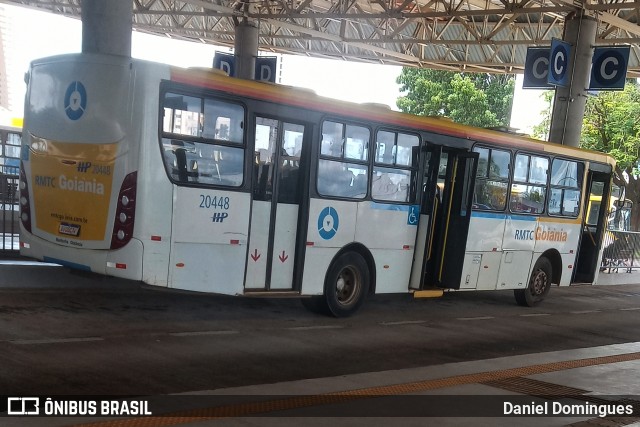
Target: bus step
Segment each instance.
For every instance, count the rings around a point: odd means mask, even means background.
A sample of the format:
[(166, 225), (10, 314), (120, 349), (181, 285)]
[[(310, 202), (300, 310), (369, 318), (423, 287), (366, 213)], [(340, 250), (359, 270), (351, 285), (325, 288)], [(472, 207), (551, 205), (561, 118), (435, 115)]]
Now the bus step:
[(247, 290), (241, 295), (247, 297), (253, 297), (272, 298), (270, 297), (279, 298), (285, 298), (290, 297), (292, 298), (301, 296), (299, 291), (283, 290), (275, 291), (277, 290)]
[(423, 290), (418, 290), (413, 292), (414, 299), (415, 298), (437, 298), (442, 297), (444, 293), (444, 289), (425, 289)]

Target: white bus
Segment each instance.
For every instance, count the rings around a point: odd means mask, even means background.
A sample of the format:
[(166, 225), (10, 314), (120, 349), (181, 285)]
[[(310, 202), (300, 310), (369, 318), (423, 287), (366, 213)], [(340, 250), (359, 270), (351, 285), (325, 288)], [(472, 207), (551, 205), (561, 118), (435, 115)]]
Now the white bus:
[(213, 70), (184, 69), (126, 58), (76, 53), (33, 61), (28, 74), (20, 179), (21, 253), (25, 256), (168, 288), (242, 296), (301, 296), (306, 306), (342, 317), (356, 312), (368, 294), (412, 292), (417, 296), (441, 295), (443, 289), (514, 290), (518, 303), (531, 306), (546, 296), (551, 284), (596, 283), (606, 212), (586, 218), (586, 206), (592, 195), (608, 199), (614, 160), (604, 154), (559, 146), (504, 133), (459, 125), (447, 120), (413, 116), (370, 105), (360, 105), (318, 97), (309, 91), (231, 78)]

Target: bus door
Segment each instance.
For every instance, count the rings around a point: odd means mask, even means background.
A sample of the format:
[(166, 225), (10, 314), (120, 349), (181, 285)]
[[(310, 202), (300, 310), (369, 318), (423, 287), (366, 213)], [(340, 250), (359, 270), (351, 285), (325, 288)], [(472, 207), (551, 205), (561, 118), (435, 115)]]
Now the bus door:
[(294, 290), (295, 285), (300, 283), (301, 271), (298, 266), (304, 253), (307, 209), (302, 201), (308, 199), (308, 168), (301, 168), (301, 164), (307, 161), (308, 152), (309, 126), (258, 116), (255, 121), (255, 152), (253, 178), (253, 197), (250, 224), (245, 285), (245, 291), (273, 291)]
[(459, 289), (469, 225), (471, 214), (471, 209), (478, 155), (477, 153), (450, 149), (436, 146), (429, 149), (426, 157), (425, 174), (421, 215), (428, 215), (428, 221), (421, 221), (420, 227), (427, 227), (417, 233), (425, 238), (420, 285), (421, 289), (437, 287)]
[[(588, 192), (585, 198), (583, 210), (584, 214), (582, 229), (572, 283), (593, 283), (596, 275), (596, 270), (599, 266), (598, 262), (598, 258), (602, 241), (603, 235), (606, 230), (607, 214), (607, 200), (609, 200), (609, 189), (611, 177), (610, 173), (588, 170), (587, 183)], [(589, 205), (590, 201), (597, 199), (602, 201), (598, 204), (593, 204)]]

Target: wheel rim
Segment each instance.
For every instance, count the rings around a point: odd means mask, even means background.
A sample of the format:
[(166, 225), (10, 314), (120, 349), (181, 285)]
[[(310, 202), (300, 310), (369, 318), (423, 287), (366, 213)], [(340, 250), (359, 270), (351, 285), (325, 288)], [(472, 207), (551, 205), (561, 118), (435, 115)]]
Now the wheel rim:
[(340, 272), (336, 281), (336, 295), (338, 303), (344, 306), (350, 305), (357, 300), (361, 286), (361, 277), (359, 272), (354, 266), (345, 266)]
[(543, 294), (547, 288), (549, 279), (547, 273), (541, 269), (537, 269), (532, 278), (532, 282), (531, 291), (534, 296), (538, 296)]

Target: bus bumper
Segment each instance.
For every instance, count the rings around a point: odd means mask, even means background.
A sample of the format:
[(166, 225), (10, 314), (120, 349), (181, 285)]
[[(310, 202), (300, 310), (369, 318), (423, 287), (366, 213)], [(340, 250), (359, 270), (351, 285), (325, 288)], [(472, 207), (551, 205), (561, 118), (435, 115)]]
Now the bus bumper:
[(96, 273), (133, 280), (142, 280), (142, 264), (144, 247), (141, 241), (133, 239), (123, 248), (116, 250), (90, 250), (85, 248), (81, 249), (66, 247), (47, 241), (22, 230), (20, 245), (20, 255), (47, 262), (59, 264), (77, 270), (91, 271)]

